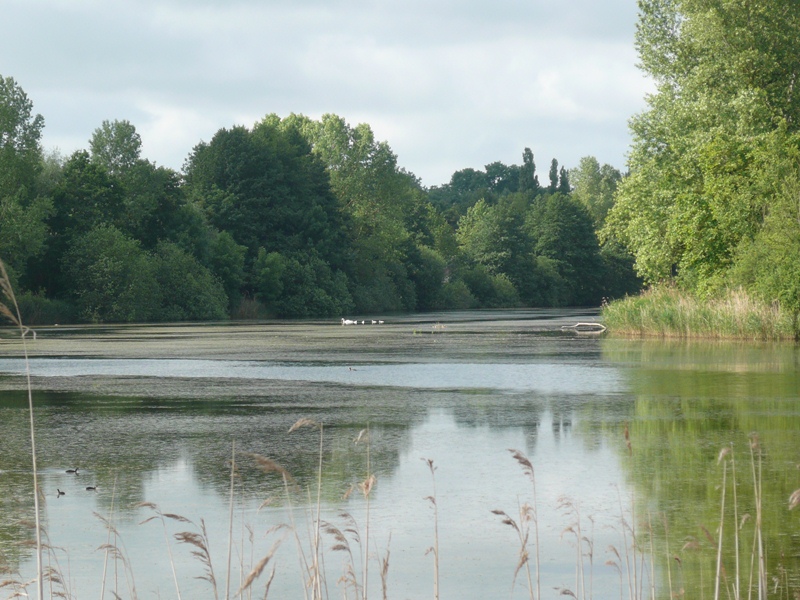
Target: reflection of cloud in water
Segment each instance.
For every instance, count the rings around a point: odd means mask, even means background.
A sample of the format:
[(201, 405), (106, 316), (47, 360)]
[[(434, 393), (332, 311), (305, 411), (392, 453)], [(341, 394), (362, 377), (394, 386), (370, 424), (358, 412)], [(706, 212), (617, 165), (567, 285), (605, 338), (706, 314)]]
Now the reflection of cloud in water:
[[(621, 377), (615, 368), (582, 364), (536, 362), (520, 363), (436, 363), (362, 364), (352, 367), (295, 363), (291, 364), (251, 361), (164, 359), (59, 359), (42, 358), (30, 360), (31, 375), (39, 377), (63, 377), (96, 376), (184, 378), (210, 378), (323, 382), (357, 386), (406, 387), (421, 389), (488, 389), (514, 391), (534, 391), (543, 393), (586, 394), (619, 393)], [(24, 363), (16, 359), (0, 359), (0, 372), (20, 374), (24, 372)]]

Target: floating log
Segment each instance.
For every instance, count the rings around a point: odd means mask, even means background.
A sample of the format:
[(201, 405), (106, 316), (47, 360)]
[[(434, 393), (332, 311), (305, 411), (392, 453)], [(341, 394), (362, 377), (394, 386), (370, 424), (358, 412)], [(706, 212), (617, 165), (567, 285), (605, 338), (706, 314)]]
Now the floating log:
[(605, 332), (607, 328), (600, 323), (583, 322), (568, 326), (562, 326), (560, 330), (565, 330), (569, 329), (574, 330), (578, 332), (591, 333), (600, 333)]

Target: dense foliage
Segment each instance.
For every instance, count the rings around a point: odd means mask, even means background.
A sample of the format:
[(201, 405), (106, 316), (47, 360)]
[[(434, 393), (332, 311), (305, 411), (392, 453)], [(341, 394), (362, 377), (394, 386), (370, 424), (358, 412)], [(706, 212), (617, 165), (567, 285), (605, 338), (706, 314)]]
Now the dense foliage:
[(632, 272), (633, 261), (616, 240), (600, 246), (596, 233), (609, 209), (620, 172), (587, 156), (572, 172), (551, 160), (547, 184), (540, 184), (532, 151), (524, 149), (521, 165), (488, 164), (484, 170), (466, 169), (454, 173), (449, 184), (426, 189), (414, 175), (402, 169), (388, 143), (376, 140), (368, 124), (352, 126), (336, 114), (316, 120), (300, 115), (267, 116), (251, 128), (239, 126), (219, 130), (210, 141), (195, 145), (180, 174), (141, 158), (141, 137), (129, 121), (105, 121), (93, 133), (86, 148), (67, 157), (43, 153), (40, 142), (44, 121), (15, 80), (0, 77), (0, 257), (7, 263), (29, 320), (109, 322), (201, 320), (256, 316), (303, 317), (482, 307), (596, 305), (602, 298), (637, 290), (639, 282)]
[(800, 95), (797, 90), (800, 59), (796, 46), (800, 35), (800, 13), (794, 0), (639, 0), (640, 14), (636, 41), (643, 70), (657, 83), (657, 91), (647, 98), (648, 109), (632, 119), (633, 144), (629, 159), (630, 175), (623, 180), (600, 237), (623, 244), (635, 255), (637, 272), (649, 283), (671, 279), (683, 288), (702, 297), (716, 296), (726, 288), (739, 287), (794, 312), (800, 311)]

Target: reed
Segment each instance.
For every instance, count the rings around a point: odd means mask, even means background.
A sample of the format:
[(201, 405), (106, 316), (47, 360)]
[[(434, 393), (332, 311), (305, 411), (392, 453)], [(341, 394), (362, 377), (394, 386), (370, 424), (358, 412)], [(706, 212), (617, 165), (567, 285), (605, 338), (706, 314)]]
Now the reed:
[(430, 471), (432, 480), (433, 494), (425, 498), (431, 503), (434, 511), (434, 545), (428, 549), (427, 553), (432, 553), (434, 561), (434, 585), (433, 590), (434, 596), (434, 600), (439, 600), (439, 540), (438, 517), (438, 509), (436, 493), (435, 474), (436, 468), (432, 459), (421, 459), (426, 463)]
[[(24, 325), (14, 291), (4, 263), (0, 259), (0, 291), (5, 302), (0, 297), (0, 314), (7, 318), (19, 329), (24, 357), (26, 376), (29, 418), (32, 469), (34, 504), (34, 513), (36, 548), (37, 566), (37, 596), (39, 600), (44, 600), (44, 576), (42, 560), (42, 544), (38, 476), (34, 412), (29, 359), (26, 340), (28, 335), (32, 333), (30, 329)], [(35, 340), (35, 331), (33, 335)]]
[(323, 461), (323, 427), (321, 423), (307, 418), (302, 418), (293, 424), (289, 431), (291, 433), (305, 427), (311, 427), (319, 430), (319, 458), (317, 478), (316, 513), (314, 531), (313, 545), (312, 552), (313, 556), (312, 571), (312, 586), (314, 589), (315, 598), (322, 598), (322, 579), (320, 565), (321, 555), (320, 541), (321, 521), (320, 515), (321, 507), (322, 477)]
[(371, 472), (369, 426), (366, 429), (362, 430), (356, 438), (355, 443), (366, 443), (367, 450), (366, 455), (366, 478), (359, 484), (359, 488), (366, 502), (366, 506), (365, 543), (364, 541), (365, 550), (363, 560), (363, 574), (362, 599), (367, 600), (368, 586), (369, 560), (370, 506), (370, 494), (376, 482), (376, 476)]
[(190, 521), (183, 516), (171, 513), (163, 513), (156, 504), (149, 502), (140, 502), (135, 505), (135, 508), (147, 508), (156, 514), (140, 522), (140, 526), (156, 519), (161, 522), (164, 535), (164, 541), (167, 552), (174, 583), (178, 600), (182, 600), (174, 559), (166, 525), (166, 519), (173, 520), (182, 523), (189, 523)]
[[(133, 569), (128, 559), (123, 540), (113, 522), (108, 518), (96, 512), (94, 514), (97, 519), (101, 521), (109, 536), (109, 541), (105, 544), (101, 545), (99, 549), (103, 551), (114, 560), (115, 570), (115, 575), (117, 572), (117, 567), (120, 563), (123, 568), (123, 573), (127, 587), (129, 597), (134, 600), (138, 599)], [(116, 576), (113, 594), (117, 597), (121, 597), (119, 593), (119, 584)]]
[[(525, 476), (531, 482), (533, 497), (533, 504), (524, 503), (518, 506), (518, 521), (510, 517), (504, 510), (494, 509), (492, 513), (502, 518), (502, 523), (511, 527), (517, 535), (520, 546), (519, 551), (519, 557), (512, 581), (512, 592), (520, 571), (524, 566), (526, 575), (530, 599), (541, 598), (541, 581), (540, 574), (541, 570), (537, 497), (536, 492), (535, 471), (532, 463), (526, 455), (517, 449), (508, 449), (512, 457), (522, 469)], [(531, 578), (529, 544), (531, 524), (534, 530), (534, 538), (536, 581), (535, 589)]]
[(668, 286), (656, 286), (638, 296), (632, 296), (604, 305), (602, 311), (603, 322), (612, 334), (625, 335), (685, 338), (713, 338), (763, 341), (776, 340), (796, 340), (800, 334), (797, 316), (775, 304), (769, 304), (758, 300), (740, 289), (727, 290), (713, 298), (701, 298)]

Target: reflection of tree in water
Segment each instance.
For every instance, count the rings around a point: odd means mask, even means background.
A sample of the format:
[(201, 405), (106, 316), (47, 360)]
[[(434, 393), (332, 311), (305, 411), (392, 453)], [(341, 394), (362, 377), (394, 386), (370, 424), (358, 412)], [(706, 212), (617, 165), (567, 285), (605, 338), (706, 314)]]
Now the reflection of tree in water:
[(526, 442), (526, 452), (532, 457), (535, 453), (542, 423), (546, 424), (549, 418), (553, 437), (556, 443), (571, 437), (579, 441), (586, 452), (598, 451), (607, 439), (606, 433), (611, 430), (621, 432), (621, 424), (629, 417), (630, 409), (628, 403), (622, 402), (615, 396), (541, 396), (529, 392), (518, 394), (503, 394), (486, 391), (458, 395), (457, 401), (448, 406), (452, 411), (456, 423), (464, 427), (523, 428)]
[(34, 509), (31, 470), (30, 447), (28, 432), (27, 412), (21, 408), (25, 404), (0, 392), (0, 422), (4, 428), (0, 439), (0, 576), (15, 569), (24, 555), (28, 555), (31, 551), (25, 547), (21, 540), (34, 540), (34, 530), (22, 523), (33, 521)]
[[(682, 576), (685, 589), (711, 593), (716, 571), (716, 542), (711, 542), (701, 526), (716, 536), (720, 518), (723, 465), (717, 462), (722, 448), (731, 448), (736, 462), (736, 504), (739, 522), (735, 525), (731, 464), (727, 469), (727, 493), (722, 564), (728, 578), (734, 577), (735, 560), (733, 531), (738, 528), (743, 565), (742, 598), (746, 591), (756, 515), (750, 450), (751, 434), (757, 432), (763, 456), (763, 535), (770, 586), (777, 585), (777, 595), (789, 597), (800, 585), (800, 514), (788, 510), (787, 501), (792, 491), (800, 487), (797, 465), (800, 454), (800, 410), (797, 405), (800, 376), (796, 363), (797, 349), (787, 346), (723, 345), (679, 343), (624, 343), (616, 341), (607, 345), (607, 358), (628, 364), (626, 372), (633, 399), (630, 425), (631, 453), (620, 443), (621, 463), (636, 490), (637, 500), (660, 523), (662, 514), (668, 523), (671, 550), (682, 562), (670, 561), (673, 579)], [(666, 552), (655, 554), (665, 581), (667, 577)]]
[(562, 434), (567, 438), (571, 432), (573, 411), (571, 406), (566, 406), (560, 402), (556, 401), (551, 403), (552, 425), (552, 429), (554, 437), (557, 443), (559, 442)]
[[(189, 463), (198, 482), (224, 496), (229, 490), (231, 446), (234, 439), (238, 451), (262, 454), (282, 465), (302, 487), (316, 482), (320, 448), (318, 430), (305, 429), (288, 434), (290, 428), (299, 418), (311, 418), (323, 424), (323, 476), (325, 491), (333, 498), (338, 498), (349, 485), (366, 477), (366, 445), (352, 443), (360, 430), (375, 422), (369, 440), (371, 471), (388, 477), (398, 465), (400, 453), (409, 446), (409, 429), (426, 417), (412, 390), (375, 389), (325, 385), (260, 382), (238, 386), (247, 395), (235, 395), (238, 382), (231, 382), (227, 396), (211, 395), (220, 392), (217, 382), (204, 388), (196, 381), (187, 386), (199, 396), (177, 398), (101, 396), (75, 392), (36, 392), (40, 470), (80, 466), (81, 477), (107, 491), (114, 489), (114, 504), (121, 510), (143, 499), (145, 483), (151, 475), (180, 461)], [(239, 459), (243, 495), (263, 500), (265, 486), (281, 488), (281, 480), (255, 472), (246, 460)], [(23, 437), (0, 458), (0, 470), (13, 463), (30, 464), (24, 425), (14, 429)], [(12, 414), (24, 421), (28, 415), (21, 404)], [(111, 494), (102, 494), (97, 500), (110, 509)], [(160, 392), (169, 392), (169, 382), (161, 382)], [(139, 381), (137, 390), (152, 392), (146, 385)]]

